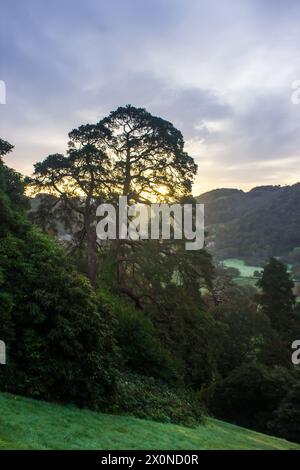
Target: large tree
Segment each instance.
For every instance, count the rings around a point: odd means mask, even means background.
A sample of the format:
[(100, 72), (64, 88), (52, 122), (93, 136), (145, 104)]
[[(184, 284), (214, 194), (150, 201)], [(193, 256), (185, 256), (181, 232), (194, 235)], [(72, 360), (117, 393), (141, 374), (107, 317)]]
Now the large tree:
[[(144, 109), (127, 105), (112, 112), (102, 122), (109, 132), (108, 145), (107, 150), (113, 162), (115, 184), (120, 195), (127, 196), (128, 203), (177, 202), (190, 195), (194, 176), (198, 170), (194, 160), (184, 151), (184, 140), (181, 132), (169, 122), (159, 117), (154, 116)], [(139, 284), (144, 285), (146, 279), (140, 268), (149, 261), (149, 252), (141, 247), (140, 243), (129, 240), (117, 240), (113, 245), (113, 255), (115, 260), (118, 289), (132, 297), (139, 303), (140, 296), (136, 293)], [(159, 253), (163, 252), (174, 255), (173, 244), (152, 244), (150, 250), (154, 256), (154, 250), (158, 252), (158, 260), (161, 259)], [(156, 267), (159, 273), (161, 269), (160, 261)], [(146, 258), (146, 263), (141, 259), (144, 254)]]
[[(96, 283), (97, 263), (97, 243), (95, 227), (96, 207), (102, 202), (116, 201), (118, 195), (127, 195), (129, 203), (140, 202), (171, 202), (190, 195), (193, 179), (197, 169), (193, 159), (184, 150), (184, 141), (181, 133), (170, 123), (158, 117), (153, 116), (144, 109), (128, 105), (110, 113), (110, 115), (94, 125), (87, 124), (72, 131), (69, 135), (70, 139), (69, 147), (66, 157), (60, 154), (50, 155), (42, 162), (35, 165), (33, 184), (38, 192), (46, 191), (56, 195), (72, 215), (77, 214), (77, 223), (80, 228), (80, 243), (86, 240), (87, 250), (87, 271), (92, 284)], [(124, 241), (127, 246), (125, 252), (118, 241), (114, 247), (114, 255), (119, 279), (120, 263), (127, 257), (128, 243)]]

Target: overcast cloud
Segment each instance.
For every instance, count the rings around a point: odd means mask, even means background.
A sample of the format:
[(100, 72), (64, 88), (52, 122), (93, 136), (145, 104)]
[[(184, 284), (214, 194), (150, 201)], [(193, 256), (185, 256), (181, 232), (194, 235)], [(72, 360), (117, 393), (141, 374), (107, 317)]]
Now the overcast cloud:
[(172, 121), (183, 133), (189, 150), (200, 166), (194, 189), (195, 194), (218, 187), (238, 187), (244, 189), (263, 184), (290, 184), (300, 180), (300, 107), (291, 103), (291, 83), (300, 78), (300, 2), (296, 0), (147, 0), (50, 0), (2, 0), (0, 8), (0, 79), (5, 81), (7, 86), (7, 105), (0, 105), (0, 136), (14, 144), (16, 149), (6, 160), (9, 165), (24, 173), (30, 174), (34, 163), (54, 152), (63, 152), (67, 142), (67, 133), (73, 128), (85, 122), (95, 122), (117, 106), (129, 103), (145, 107), (151, 112)]

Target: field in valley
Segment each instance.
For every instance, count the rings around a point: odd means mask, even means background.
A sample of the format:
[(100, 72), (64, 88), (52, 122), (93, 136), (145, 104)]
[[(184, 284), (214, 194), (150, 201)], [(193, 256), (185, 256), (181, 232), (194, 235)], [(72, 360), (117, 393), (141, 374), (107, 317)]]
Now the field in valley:
[(262, 272), (262, 266), (256, 266), (246, 265), (244, 260), (240, 259), (232, 258), (231, 259), (227, 259), (223, 261), (224, 266), (228, 268), (234, 268), (239, 270), (240, 275), (234, 279), (237, 284), (244, 286), (249, 286), (256, 287), (256, 285), (258, 278), (254, 276), (255, 271)]

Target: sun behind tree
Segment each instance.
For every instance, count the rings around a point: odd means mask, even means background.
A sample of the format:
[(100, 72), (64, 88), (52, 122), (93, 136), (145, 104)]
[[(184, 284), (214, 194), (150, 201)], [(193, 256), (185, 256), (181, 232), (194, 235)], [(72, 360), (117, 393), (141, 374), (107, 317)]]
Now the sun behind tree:
[(45, 192), (56, 196), (68, 212), (76, 214), (80, 235), (78, 239), (81, 247), (84, 243), (87, 248), (87, 272), (92, 285), (96, 283), (97, 267), (97, 241), (95, 227), (97, 205), (105, 202), (116, 203), (119, 195), (126, 195), (129, 203), (142, 202), (174, 202), (191, 195), (192, 182), (198, 168), (192, 157), (185, 153), (183, 135), (170, 122), (152, 115), (144, 109), (127, 105), (112, 112), (98, 123), (83, 125), (69, 133), (70, 142), (66, 156), (59, 154), (49, 155), (45, 160), (36, 164), (31, 184), (38, 193)]

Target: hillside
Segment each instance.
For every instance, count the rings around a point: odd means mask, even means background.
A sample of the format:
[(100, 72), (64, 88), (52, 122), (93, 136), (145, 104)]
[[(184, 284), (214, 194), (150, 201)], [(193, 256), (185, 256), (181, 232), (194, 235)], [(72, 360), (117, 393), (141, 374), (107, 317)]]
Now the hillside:
[(205, 204), (205, 214), (206, 226), (211, 244), (220, 258), (242, 258), (254, 264), (261, 264), (268, 256), (286, 256), (291, 253), (293, 249), (300, 246), (300, 183), (290, 186), (263, 186), (254, 188), (248, 192), (235, 189), (217, 189), (200, 195), (196, 201)]
[[(205, 205), (205, 222), (208, 235), (207, 239), (214, 248), (218, 257), (222, 259), (231, 258), (242, 258), (253, 264), (261, 264), (270, 256), (283, 256), (289, 262), (295, 262), (292, 252), (295, 248), (300, 247), (300, 183), (289, 186), (266, 186), (256, 187), (248, 192), (231, 188), (216, 189), (202, 194), (196, 198), (198, 202)], [(80, 226), (76, 220), (68, 220), (68, 227), (62, 222), (63, 218), (60, 204), (54, 204), (55, 197), (43, 194), (30, 199), (33, 220), (45, 229), (55, 232), (60, 240), (71, 240), (73, 235), (80, 230)], [(46, 211), (47, 207), (54, 205), (53, 220)], [(300, 257), (297, 253), (296, 263), (300, 262)]]
[(7, 394), (0, 394), (0, 449), (79, 449), (102, 450), (152, 449), (165, 450), (237, 449), (260, 450), (275, 449), (279, 450), (294, 449), (300, 449), (300, 445), (245, 429), (213, 419), (207, 419), (206, 424), (193, 429), (174, 425), (142, 420), (127, 416), (119, 416), (96, 413), (71, 406), (61, 406), (19, 397)]

